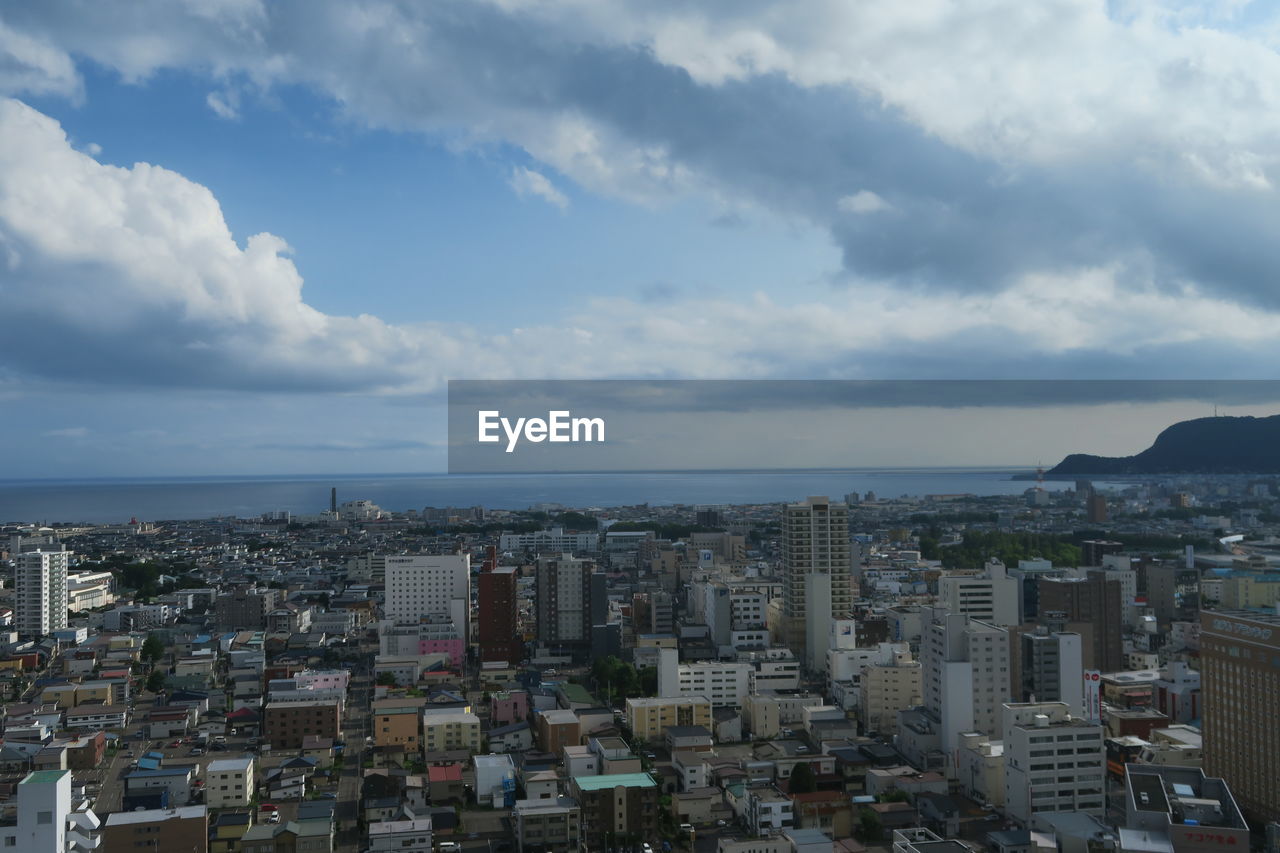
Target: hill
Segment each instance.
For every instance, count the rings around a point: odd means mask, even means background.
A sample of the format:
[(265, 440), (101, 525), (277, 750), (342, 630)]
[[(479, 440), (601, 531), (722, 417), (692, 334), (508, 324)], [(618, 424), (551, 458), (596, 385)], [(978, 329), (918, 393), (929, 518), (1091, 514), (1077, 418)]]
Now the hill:
[(1109, 457), (1086, 454), (1070, 454), (1045, 475), (1052, 477), (1091, 475), (1207, 474), (1263, 474), (1280, 473), (1280, 415), (1265, 417), (1210, 417), (1179, 422), (1163, 430), (1149, 448), (1133, 456)]

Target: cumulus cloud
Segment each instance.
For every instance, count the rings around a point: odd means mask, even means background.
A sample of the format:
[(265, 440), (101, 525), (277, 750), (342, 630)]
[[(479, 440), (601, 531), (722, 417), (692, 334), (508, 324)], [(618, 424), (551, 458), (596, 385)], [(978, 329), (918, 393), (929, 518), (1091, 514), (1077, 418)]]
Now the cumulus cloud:
[(510, 187), (522, 198), (532, 196), (540, 198), (563, 211), (569, 207), (569, 199), (559, 190), (552, 183), (545, 175), (526, 167), (518, 166), (513, 168), (508, 181)]
[(842, 197), (837, 202), (838, 208), (845, 212), (861, 215), (873, 213), (891, 209), (892, 206), (876, 193), (866, 190), (861, 190), (856, 193)]

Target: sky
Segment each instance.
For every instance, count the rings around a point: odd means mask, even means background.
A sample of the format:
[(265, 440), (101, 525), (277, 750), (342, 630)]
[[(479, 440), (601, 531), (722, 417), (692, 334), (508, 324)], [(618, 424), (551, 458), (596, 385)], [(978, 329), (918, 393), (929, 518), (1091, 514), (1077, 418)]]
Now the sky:
[[(1232, 379), (1273, 377), (1280, 350), (1280, 196), (1280, 29), (1274, 4), (974, 0), (958, 3), (814, 0), (804, 7), (761, 0), (434, 0), (0, 2), (0, 388), (7, 477), (442, 471), (445, 383), (451, 379), (631, 378), (766, 379)], [(939, 455), (960, 464), (993, 464), (970, 440), (952, 439)], [(1154, 436), (1173, 410), (1149, 405), (1127, 423)], [(1126, 439), (1079, 451), (1114, 453)]]

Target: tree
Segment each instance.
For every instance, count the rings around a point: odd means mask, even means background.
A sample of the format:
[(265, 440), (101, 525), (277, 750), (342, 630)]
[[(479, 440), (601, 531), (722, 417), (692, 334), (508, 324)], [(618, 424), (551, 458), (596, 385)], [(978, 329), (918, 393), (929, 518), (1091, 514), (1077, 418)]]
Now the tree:
[(148, 677), (146, 684), (146, 689), (150, 692), (157, 693), (163, 690), (167, 679), (165, 673), (160, 670), (153, 670)]
[(808, 762), (796, 764), (789, 779), (788, 789), (789, 793), (794, 794), (810, 793), (817, 790), (817, 779), (812, 767)]
[(380, 686), (384, 686), (393, 687), (397, 686), (397, 680), (395, 674), (390, 672), (383, 672), (378, 675), (375, 683)]
[(144, 642), (141, 651), (142, 658), (153, 665), (163, 658), (165, 651), (165, 645), (157, 633), (150, 633)]
[(881, 840), (883, 833), (883, 825), (877, 813), (871, 809), (864, 807), (859, 811), (859, 823), (855, 833), (860, 841), (864, 843)]

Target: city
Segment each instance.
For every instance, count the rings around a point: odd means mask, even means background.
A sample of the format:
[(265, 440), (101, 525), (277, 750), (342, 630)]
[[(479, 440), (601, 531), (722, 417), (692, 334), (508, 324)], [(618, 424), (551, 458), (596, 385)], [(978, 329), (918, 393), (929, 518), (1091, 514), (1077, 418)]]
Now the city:
[(313, 515), (82, 525), (9, 524), (0, 692), (5, 697), (0, 788), (11, 792), (0, 833), (25, 849), (127, 851), (139, 845), (201, 851), (763, 851), (954, 851), (1275, 849), (1280, 818), (1276, 700), (1280, 605), (1280, 477), (1187, 476), (1105, 484), (1034, 481), (1021, 495), (820, 496), (766, 505), (384, 509), (365, 499), (337, 501)]

